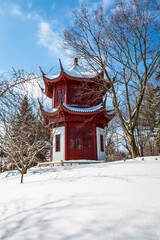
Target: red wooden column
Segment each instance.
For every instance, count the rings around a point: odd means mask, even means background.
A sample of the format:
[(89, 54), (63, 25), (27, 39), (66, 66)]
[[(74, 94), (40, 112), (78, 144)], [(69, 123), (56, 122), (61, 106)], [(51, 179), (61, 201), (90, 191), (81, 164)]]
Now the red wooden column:
[(93, 127), (93, 140), (94, 154), (94, 159), (97, 160), (98, 160), (97, 157), (97, 138), (96, 134), (97, 136), (96, 131), (96, 125), (94, 122)]
[(68, 82), (66, 78), (65, 80), (65, 104), (68, 104), (68, 94), (69, 96), (68, 89)]
[(51, 148), (51, 153), (50, 160), (52, 163), (53, 159), (53, 128), (50, 134)]
[(68, 130), (68, 124), (69, 123), (65, 122), (65, 160), (69, 160), (68, 156), (69, 158), (68, 153), (68, 149), (70, 145), (68, 141), (69, 141), (69, 138), (68, 133), (69, 135)]
[(54, 85), (53, 89), (53, 93), (52, 102), (52, 108), (56, 107), (55, 106), (55, 96), (56, 90)]

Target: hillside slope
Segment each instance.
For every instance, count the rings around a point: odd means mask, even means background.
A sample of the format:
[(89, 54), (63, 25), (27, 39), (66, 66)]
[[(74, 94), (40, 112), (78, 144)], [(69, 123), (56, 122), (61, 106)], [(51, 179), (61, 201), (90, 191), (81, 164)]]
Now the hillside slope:
[(104, 163), (93, 165), (69, 166), (37, 169), (33, 168), (29, 170), (28, 174), (24, 176), (24, 184), (19, 185), (20, 177), (18, 171), (7, 172), (0, 174), (0, 240), (39, 240), (37, 239), (54, 240), (160, 240), (160, 159), (156, 161), (155, 158), (148, 158), (144, 160), (129, 160), (125, 162)]

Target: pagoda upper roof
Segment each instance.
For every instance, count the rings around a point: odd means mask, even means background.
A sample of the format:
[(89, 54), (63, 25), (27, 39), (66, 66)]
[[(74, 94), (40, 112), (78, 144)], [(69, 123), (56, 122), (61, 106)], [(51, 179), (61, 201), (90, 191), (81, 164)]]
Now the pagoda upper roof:
[(64, 107), (69, 110), (73, 112), (88, 113), (94, 112), (98, 111), (103, 108), (103, 104), (102, 103), (96, 106), (87, 107), (83, 106), (69, 105), (63, 104)]
[(61, 79), (61, 77), (65, 75), (75, 79), (93, 79), (97, 78), (98, 75), (102, 73), (102, 71), (94, 71), (96, 72), (90, 71), (92, 72), (88, 71), (87, 71), (78, 64), (78, 60), (77, 58), (74, 59), (74, 63), (72, 67), (68, 70), (64, 69), (62, 65), (60, 60), (59, 59), (60, 63), (60, 66), (61, 70), (59, 74), (50, 76), (46, 74), (42, 71), (45, 78), (49, 80), (50, 81), (54, 82), (54, 81), (56, 82)]

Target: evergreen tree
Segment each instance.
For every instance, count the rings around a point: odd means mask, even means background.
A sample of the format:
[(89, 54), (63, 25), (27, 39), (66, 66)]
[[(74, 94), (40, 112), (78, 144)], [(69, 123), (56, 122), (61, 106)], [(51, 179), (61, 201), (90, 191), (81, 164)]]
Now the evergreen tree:
[[(158, 118), (157, 116), (157, 123), (155, 129), (154, 127), (154, 131), (155, 135), (154, 133), (156, 143), (157, 145), (158, 153), (160, 156), (160, 85), (159, 85), (155, 88), (155, 92), (156, 94), (158, 99), (157, 103), (158, 107), (157, 114)], [(157, 77), (160, 81), (160, 72), (159, 70)]]
[[(19, 129), (23, 129), (23, 137), (25, 140), (26, 136), (28, 140), (31, 145), (34, 139), (34, 134), (35, 129), (33, 129), (33, 125), (34, 126), (36, 122), (36, 118), (33, 112), (33, 110), (31, 104), (30, 104), (27, 96), (24, 96), (24, 97), (20, 105), (17, 110), (17, 114), (16, 112), (15, 117), (13, 120), (12, 125), (13, 126), (12, 131), (12, 135), (18, 137), (17, 133), (21, 130)], [(22, 143), (25, 147), (25, 142), (23, 143), (22, 141)], [(19, 137), (20, 139), (20, 136)]]
[[(145, 153), (150, 155), (157, 154), (157, 150), (155, 148), (155, 143), (153, 137), (154, 130), (157, 125), (159, 117), (160, 109), (160, 96), (158, 92), (158, 86), (154, 88), (153, 84), (148, 84), (147, 87), (141, 107), (140, 113), (137, 124), (136, 129), (137, 144), (139, 147), (139, 154), (144, 157)], [(147, 152), (145, 148), (145, 147), (147, 146)]]
[(159, 120), (156, 127), (155, 127), (154, 131), (154, 135), (157, 147), (158, 153), (160, 156), (160, 117)]

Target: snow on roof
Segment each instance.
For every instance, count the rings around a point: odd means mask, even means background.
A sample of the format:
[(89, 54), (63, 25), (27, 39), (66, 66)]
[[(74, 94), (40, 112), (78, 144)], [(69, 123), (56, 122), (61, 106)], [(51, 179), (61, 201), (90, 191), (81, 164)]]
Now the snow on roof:
[[(99, 74), (97, 73), (101, 73), (99, 72), (101, 71), (95, 72), (84, 71), (86, 70), (78, 65), (78, 61), (74, 61), (74, 63), (72, 67), (68, 70), (63, 69), (63, 72), (72, 77), (79, 78), (94, 78)], [(59, 74), (51, 76), (45, 75), (48, 79), (53, 80), (57, 79), (60, 76), (60, 72)]]
[(60, 75), (60, 72), (59, 74), (51, 76), (47, 75), (45, 75), (48, 79), (53, 80), (57, 79)]
[(57, 108), (44, 108), (44, 111), (48, 113), (53, 113), (57, 111)]
[[(103, 108), (103, 103), (98, 104), (100, 105), (92, 106), (89, 107), (87, 106), (71, 105), (63, 104), (64, 107), (69, 110), (73, 112), (86, 113), (90, 113), (95, 112)], [(52, 113), (51, 114), (56, 112), (59, 109), (57, 108), (45, 108), (44, 111), (48, 113)], [(106, 110), (107, 115), (111, 115), (115, 113), (116, 112), (112, 109), (113, 110)]]
[(66, 73), (70, 76), (78, 78), (93, 78), (97, 76), (97, 73), (93, 72), (87, 72), (81, 67), (77, 64), (73, 64), (73, 65), (70, 70), (66, 71), (68, 70), (64, 70), (65, 72)]
[(93, 106), (89, 107), (81, 106), (69, 105), (63, 104), (64, 107), (69, 110), (75, 112), (87, 113), (90, 112), (95, 112), (101, 109), (102, 107), (103, 109), (103, 105), (102, 103), (96, 106)]
[(111, 115), (115, 113), (114, 109), (110, 110), (106, 110), (107, 114), (107, 115)]
[[(101, 109), (102, 107), (103, 109), (103, 105), (102, 103), (96, 106), (92, 106), (90, 107), (75, 105), (71, 105), (63, 104), (64, 107), (69, 110), (73, 112), (80, 112), (82, 113), (95, 112)], [(51, 114), (56, 112), (59, 109), (57, 108), (44, 108), (44, 111), (48, 113), (52, 113)]]

